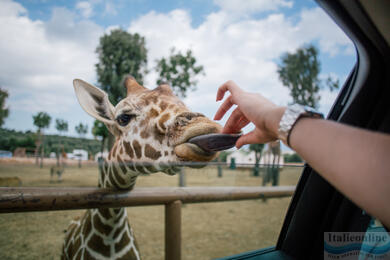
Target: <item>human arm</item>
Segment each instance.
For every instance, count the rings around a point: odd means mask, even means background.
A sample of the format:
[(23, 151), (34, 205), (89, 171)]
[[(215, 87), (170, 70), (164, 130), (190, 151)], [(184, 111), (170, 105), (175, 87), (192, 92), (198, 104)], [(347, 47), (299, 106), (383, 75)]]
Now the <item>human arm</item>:
[[(302, 118), (295, 124), (290, 135), (290, 146), (322, 176), (347, 197), (363, 209), (382, 221), (386, 226), (390, 226), (390, 204), (388, 200), (390, 196), (390, 161), (387, 157), (390, 153), (390, 135), (373, 132), (325, 120)], [(229, 81), (220, 87), (217, 94), (217, 100), (221, 100), (228, 90), (232, 95), (225, 100), (216, 114), (215, 119), (221, 119), (226, 112), (235, 104), (237, 105), (224, 127), (223, 132), (237, 132), (250, 122), (254, 122), (256, 129), (240, 138), (237, 142), (238, 147), (250, 143), (264, 143), (278, 139), (278, 129), (280, 120), (286, 108), (277, 106), (260, 95), (246, 92), (242, 90), (233, 82)]]

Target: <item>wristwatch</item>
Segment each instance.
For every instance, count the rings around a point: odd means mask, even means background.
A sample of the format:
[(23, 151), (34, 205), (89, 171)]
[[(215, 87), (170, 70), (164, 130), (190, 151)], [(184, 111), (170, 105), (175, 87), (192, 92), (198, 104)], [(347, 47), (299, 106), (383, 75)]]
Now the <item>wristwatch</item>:
[(279, 139), (281, 140), (290, 147), (289, 138), (292, 130), (295, 125), (299, 119), (304, 117), (317, 118), (324, 118), (323, 114), (318, 112), (313, 109), (309, 107), (296, 104), (288, 106), (287, 107), (283, 115), (279, 124), (278, 135)]

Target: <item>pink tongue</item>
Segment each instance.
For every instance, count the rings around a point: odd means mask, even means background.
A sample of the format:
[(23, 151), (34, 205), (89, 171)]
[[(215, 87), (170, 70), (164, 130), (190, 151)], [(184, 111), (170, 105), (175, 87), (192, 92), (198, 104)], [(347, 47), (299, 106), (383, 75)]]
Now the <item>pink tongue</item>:
[(225, 150), (234, 147), (236, 142), (241, 135), (242, 134), (219, 134), (216, 133), (212, 134), (207, 134), (194, 137), (188, 140), (187, 142), (192, 143), (198, 146), (204, 150), (209, 152), (213, 152)]

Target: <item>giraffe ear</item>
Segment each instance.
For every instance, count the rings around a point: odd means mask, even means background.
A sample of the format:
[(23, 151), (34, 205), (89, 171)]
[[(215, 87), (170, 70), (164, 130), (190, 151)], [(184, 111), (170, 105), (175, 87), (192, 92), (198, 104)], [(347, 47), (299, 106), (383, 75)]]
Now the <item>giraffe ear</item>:
[(76, 95), (81, 106), (88, 114), (100, 121), (108, 125), (113, 125), (115, 122), (114, 113), (114, 109), (113, 105), (109, 101), (107, 93), (103, 91), (98, 88), (91, 85), (84, 81), (79, 79), (74, 79), (73, 83)]

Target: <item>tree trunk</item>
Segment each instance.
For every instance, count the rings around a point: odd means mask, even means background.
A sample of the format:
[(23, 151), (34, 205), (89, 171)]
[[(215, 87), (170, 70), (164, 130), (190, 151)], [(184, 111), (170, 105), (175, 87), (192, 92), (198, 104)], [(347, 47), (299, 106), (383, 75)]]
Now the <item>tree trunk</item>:
[(39, 157), (38, 152), (39, 154), (39, 148), (40, 146), (37, 142), (36, 145), (35, 152), (34, 154), (35, 158), (35, 162), (38, 167), (39, 164)]
[(257, 152), (255, 152), (255, 166), (253, 170), (253, 176), (257, 176), (255, 177), (259, 176), (259, 164), (261, 157), (261, 152), (259, 157), (259, 153)]
[(101, 157), (103, 157), (104, 147), (105, 139), (107, 138), (102, 138), (101, 145)]
[(222, 178), (223, 174), (222, 169), (222, 167), (220, 163), (221, 163), (221, 158), (219, 155), (218, 160), (218, 167), (217, 165), (218, 173), (218, 177), (221, 178)]
[(108, 144), (107, 142), (108, 148), (109, 152), (112, 148), (115, 142), (115, 138), (114, 135), (109, 132), (108, 139)]
[(44, 145), (42, 145), (41, 149), (40, 164), (40, 168), (43, 168), (43, 163), (44, 149)]

